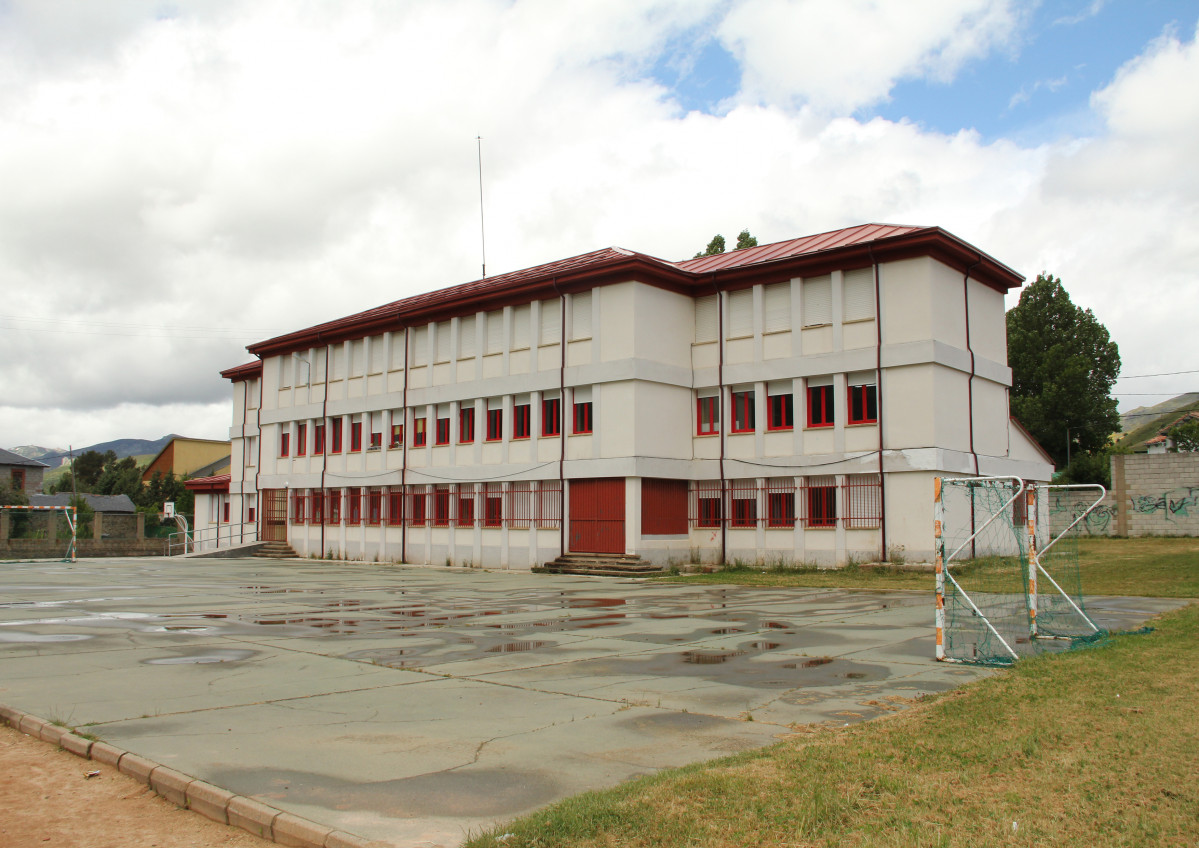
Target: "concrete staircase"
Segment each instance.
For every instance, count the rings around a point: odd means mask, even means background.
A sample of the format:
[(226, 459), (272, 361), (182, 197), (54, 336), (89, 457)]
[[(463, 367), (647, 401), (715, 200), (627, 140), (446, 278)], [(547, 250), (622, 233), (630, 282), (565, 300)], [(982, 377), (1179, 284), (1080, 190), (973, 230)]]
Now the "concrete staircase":
[(606, 577), (640, 577), (659, 576), (668, 573), (655, 565), (643, 561), (639, 555), (615, 554), (566, 553), (540, 567), (533, 567), (533, 572)]
[(272, 541), (263, 543), (261, 547), (254, 551), (253, 556), (257, 558), (284, 559), (292, 559), (299, 558), (297, 554), (288, 542), (284, 542)]

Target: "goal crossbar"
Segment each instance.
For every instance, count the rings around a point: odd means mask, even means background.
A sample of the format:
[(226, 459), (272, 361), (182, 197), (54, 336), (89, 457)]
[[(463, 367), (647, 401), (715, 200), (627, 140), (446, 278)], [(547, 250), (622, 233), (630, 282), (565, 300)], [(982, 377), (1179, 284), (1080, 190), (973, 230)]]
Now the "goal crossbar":
[(59, 511), (64, 513), (71, 533), (69, 546), (64, 561), (77, 562), (77, 506), (43, 506), (21, 505), (2, 505), (0, 510), (27, 511)]

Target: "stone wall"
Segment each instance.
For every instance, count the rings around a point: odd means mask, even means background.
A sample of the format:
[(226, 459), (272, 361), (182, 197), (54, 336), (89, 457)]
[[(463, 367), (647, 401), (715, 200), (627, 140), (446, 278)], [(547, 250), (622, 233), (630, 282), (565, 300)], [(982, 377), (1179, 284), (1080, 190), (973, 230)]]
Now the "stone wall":
[[(65, 555), (70, 537), (69, 526), (63, 513), (55, 510), (17, 511), (0, 509), (0, 559), (34, 559), (57, 558)], [(77, 533), (77, 557), (151, 556), (164, 555), (167, 551), (167, 539), (146, 539), (144, 531), (145, 514), (95, 513), (87, 522), (81, 521)]]
[(1112, 495), (1117, 508), (1112, 533), (1125, 536), (1161, 535), (1166, 536), (1199, 536), (1199, 453), (1181, 451), (1181, 453), (1117, 455), (1112, 457)]

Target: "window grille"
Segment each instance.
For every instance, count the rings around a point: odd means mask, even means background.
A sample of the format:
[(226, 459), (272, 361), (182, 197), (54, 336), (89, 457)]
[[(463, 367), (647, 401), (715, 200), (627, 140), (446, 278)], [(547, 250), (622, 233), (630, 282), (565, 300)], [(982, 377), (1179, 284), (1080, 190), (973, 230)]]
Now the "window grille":
[(864, 474), (862, 475), (848, 475), (843, 486), (845, 511), (842, 524), (847, 528), (859, 529), (879, 527), (881, 522), (881, 482), (878, 474)]

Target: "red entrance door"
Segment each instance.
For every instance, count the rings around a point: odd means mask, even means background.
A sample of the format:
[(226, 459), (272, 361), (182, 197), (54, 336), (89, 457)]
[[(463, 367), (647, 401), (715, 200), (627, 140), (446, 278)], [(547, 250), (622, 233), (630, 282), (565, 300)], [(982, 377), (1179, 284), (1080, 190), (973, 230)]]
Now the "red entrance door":
[(621, 478), (570, 481), (570, 532), (569, 549), (573, 552), (624, 554), (625, 548), (625, 481)]
[(287, 541), (287, 490), (265, 489), (261, 494), (260, 541)]

